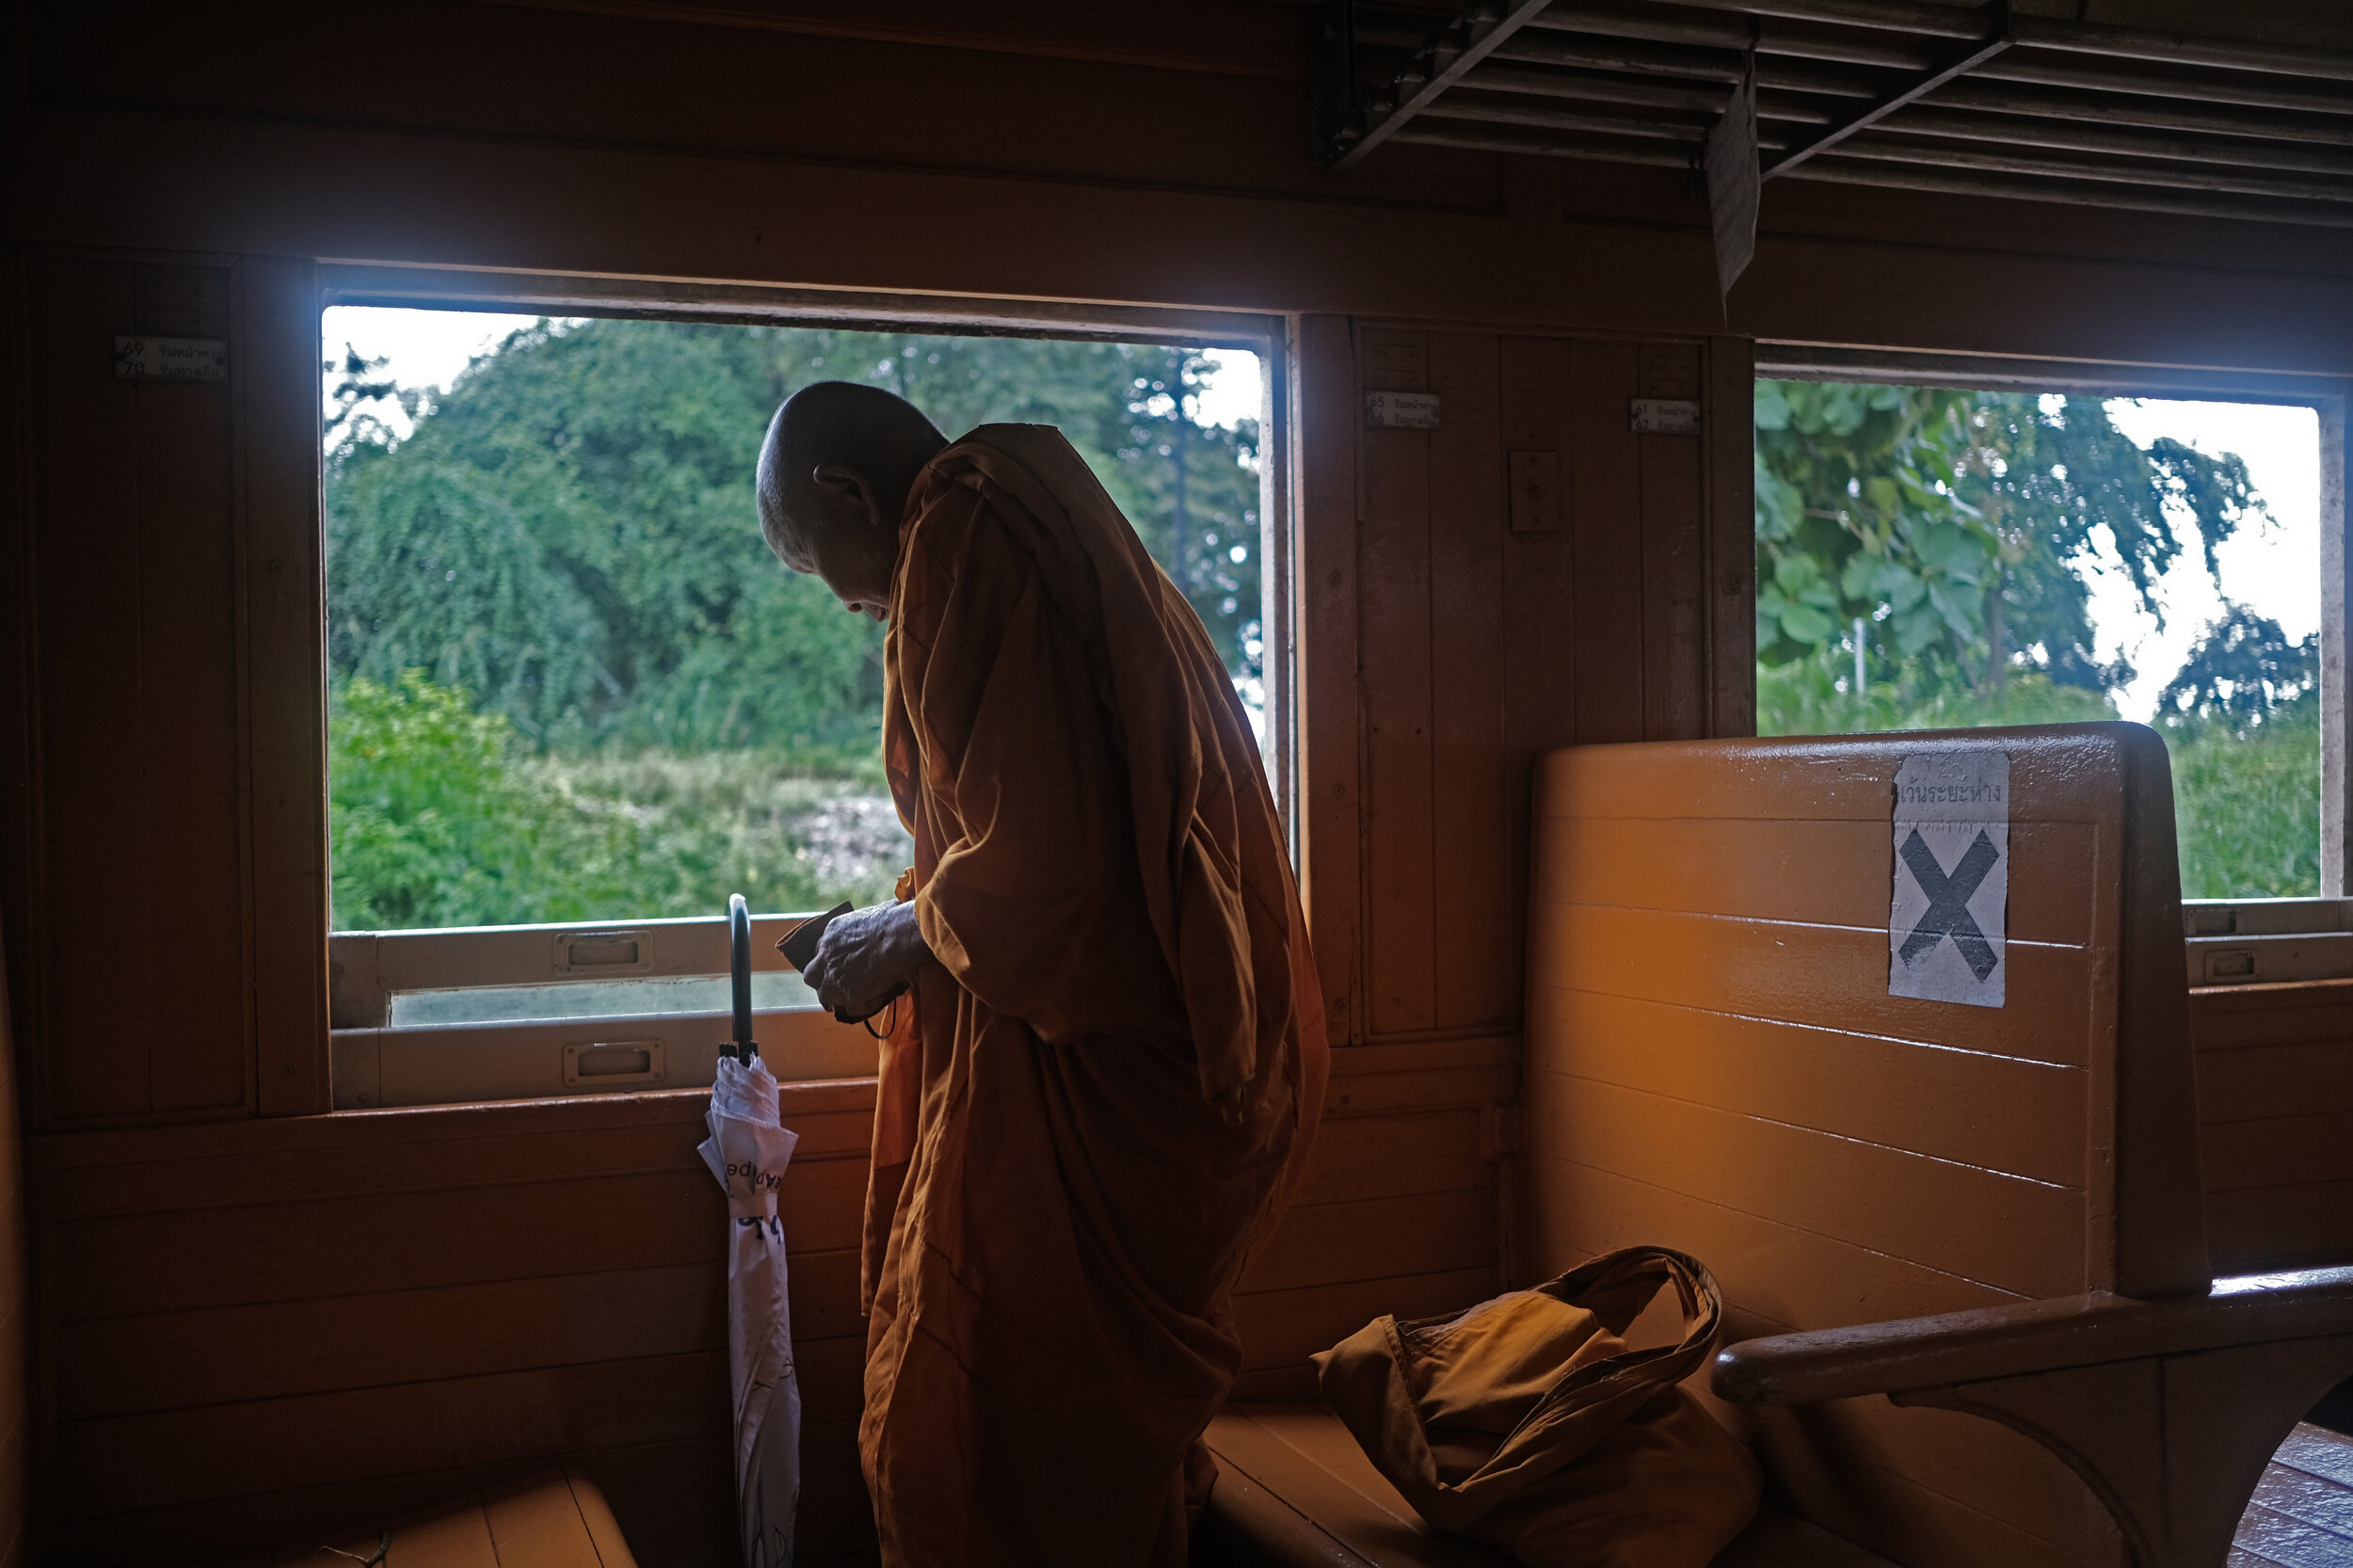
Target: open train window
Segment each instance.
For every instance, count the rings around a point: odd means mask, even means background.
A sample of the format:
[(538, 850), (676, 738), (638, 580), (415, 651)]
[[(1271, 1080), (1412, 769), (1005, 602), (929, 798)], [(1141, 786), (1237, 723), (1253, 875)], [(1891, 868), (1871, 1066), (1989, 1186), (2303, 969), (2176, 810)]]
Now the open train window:
[(756, 911), (755, 1031), (779, 1077), (815, 1080), (871, 1072), (872, 1040), (827, 1018), (761, 935), (837, 901), (884, 898), (911, 854), (880, 773), (881, 631), (770, 557), (757, 530), (751, 475), (769, 414), (793, 389), (822, 379), (865, 380), (910, 398), (952, 438), (984, 422), (1050, 422), (1069, 436), (1199, 612), (1272, 750), (1278, 744), (1282, 659), (1270, 657), (1265, 362), (1264, 340), (1022, 336), (855, 324), (531, 314), (336, 303), (324, 311), (333, 1064), (338, 1109), (707, 1084), (726, 1033), (727, 895), (742, 891)]
[[(2153, 725), (2171, 751), (2184, 892), (2186, 901), (2324, 901), (2321, 810), (2323, 427), (2314, 401), (2258, 393), (2227, 400), (2025, 383), (1974, 391), (1922, 371), (1900, 381), (1836, 377), (1838, 370), (1801, 363), (1759, 379), (1755, 392), (1759, 732), (1788, 735), (2127, 718)], [(2294, 925), (2299, 915), (2275, 908), (2266, 919)]]

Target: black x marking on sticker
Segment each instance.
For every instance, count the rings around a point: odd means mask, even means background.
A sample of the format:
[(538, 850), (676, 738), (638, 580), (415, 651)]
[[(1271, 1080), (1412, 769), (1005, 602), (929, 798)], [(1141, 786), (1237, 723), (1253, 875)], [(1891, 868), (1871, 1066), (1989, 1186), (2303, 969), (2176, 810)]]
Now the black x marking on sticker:
[(1899, 851), (1929, 901), (1929, 907), (1899, 949), (1899, 956), (1908, 966), (1933, 949), (1939, 940), (1949, 936), (1977, 980), (1982, 983), (2000, 961), (1966, 906), (2000, 856), (1988, 836), (1981, 828), (1948, 877), (1915, 827)]

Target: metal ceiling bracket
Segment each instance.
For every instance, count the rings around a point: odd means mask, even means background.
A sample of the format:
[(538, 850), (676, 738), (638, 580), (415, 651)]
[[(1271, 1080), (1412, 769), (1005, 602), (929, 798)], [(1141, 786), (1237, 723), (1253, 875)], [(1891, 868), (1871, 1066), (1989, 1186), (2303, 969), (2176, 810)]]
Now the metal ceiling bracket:
[(1553, 0), (1475, 0), (1454, 18), (1433, 31), (1385, 87), (1376, 90), (1359, 111), (1344, 113), (1321, 150), (1321, 161), (1335, 172), (1347, 170), (1427, 107), (1474, 66), (1551, 4)]
[(1993, 0), (1993, 23), (1988, 32), (1974, 42), (1961, 45), (1943, 66), (1914, 77), (1895, 91), (1878, 99), (1862, 111), (1839, 120), (1762, 167), (1762, 178), (1767, 180), (1789, 172), (1816, 155), (1828, 151), (1949, 82), (1955, 80), (2004, 52), (2014, 41), (2010, 0)]

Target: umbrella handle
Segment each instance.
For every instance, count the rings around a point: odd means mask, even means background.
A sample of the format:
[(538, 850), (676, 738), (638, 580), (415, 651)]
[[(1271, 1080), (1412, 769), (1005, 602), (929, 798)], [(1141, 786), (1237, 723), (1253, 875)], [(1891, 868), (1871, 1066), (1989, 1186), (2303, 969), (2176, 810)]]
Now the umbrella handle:
[(750, 922), (746, 902), (742, 894), (731, 894), (728, 903), (733, 1031), (732, 1052), (740, 1064), (747, 1065), (758, 1050), (753, 1039), (751, 992)]

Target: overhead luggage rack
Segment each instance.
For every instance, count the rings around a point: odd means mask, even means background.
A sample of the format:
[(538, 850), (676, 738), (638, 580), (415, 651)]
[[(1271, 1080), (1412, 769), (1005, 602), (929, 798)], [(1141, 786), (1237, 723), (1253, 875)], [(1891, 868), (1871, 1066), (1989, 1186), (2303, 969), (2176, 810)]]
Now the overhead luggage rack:
[(1474, 0), (1450, 17), (1344, 6), (1327, 34), (1322, 161), (1344, 171), (1393, 141), (1691, 168), (1753, 59), (1756, 86), (1760, 175), (2306, 224), (2353, 227), (2353, 53), (2089, 24), (2025, 14), (2006, 3), (1962, 6), (1899, 0)]

